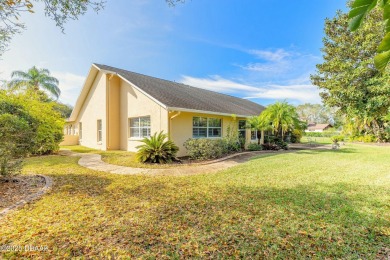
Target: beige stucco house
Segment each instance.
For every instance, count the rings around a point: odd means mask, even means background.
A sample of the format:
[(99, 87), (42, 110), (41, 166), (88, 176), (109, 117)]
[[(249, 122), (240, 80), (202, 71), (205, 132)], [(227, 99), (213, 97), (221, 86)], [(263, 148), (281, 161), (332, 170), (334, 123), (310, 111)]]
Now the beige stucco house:
[(103, 150), (116, 150), (137, 151), (136, 146), (140, 145), (140, 140), (156, 132), (164, 131), (180, 147), (179, 156), (187, 155), (183, 143), (190, 138), (220, 138), (226, 135), (228, 128), (235, 129), (245, 138), (246, 142), (256, 141), (257, 134), (249, 129), (245, 129), (245, 119), (254, 115), (259, 115), (265, 107), (251, 101), (211, 91), (148, 76), (104, 65), (93, 64), (88, 75), (71, 115), (65, 127), (65, 138), (61, 145), (73, 145), (78, 144), (88, 147)]

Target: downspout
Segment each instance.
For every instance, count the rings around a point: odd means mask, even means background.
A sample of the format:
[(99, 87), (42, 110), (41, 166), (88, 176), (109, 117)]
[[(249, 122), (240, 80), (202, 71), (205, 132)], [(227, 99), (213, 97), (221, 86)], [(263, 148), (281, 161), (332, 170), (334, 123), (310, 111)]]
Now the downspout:
[(177, 113), (170, 117), (169, 124), (169, 139), (171, 139), (171, 134), (172, 128), (171, 130), (172, 123), (171, 121), (175, 118), (181, 114), (181, 111), (178, 111)]
[(108, 74), (107, 81), (106, 96), (107, 100), (106, 105), (106, 142), (106, 150), (110, 150), (110, 140), (109, 136), (110, 122), (110, 115), (109, 117), (110, 111), (110, 82), (114, 74)]

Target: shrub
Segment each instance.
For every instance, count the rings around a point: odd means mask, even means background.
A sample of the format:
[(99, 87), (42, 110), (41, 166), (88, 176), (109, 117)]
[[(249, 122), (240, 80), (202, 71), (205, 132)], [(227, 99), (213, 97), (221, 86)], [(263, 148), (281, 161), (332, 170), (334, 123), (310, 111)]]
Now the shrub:
[(373, 135), (368, 134), (363, 137), (363, 142), (368, 143), (375, 142), (377, 138)]
[(33, 118), (26, 113), (20, 106), (16, 106), (10, 103), (2, 101), (0, 104), (0, 177), (4, 178), (8, 178), (20, 173), (23, 159), (31, 150), (34, 144), (34, 138), (36, 131), (36, 125)]
[(8, 113), (13, 115), (22, 116), (20, 111), (24, 111), (23, 114), (28, 116), (34, 120), (34, 127), (35, 134), (26, 147), (31, 154), (49, 154), (59, 149), (59, 144), (63, 138), (63, 127), (65, 122), (59, 113), (55, 111), (54, 106), (57, 105), (53, 102), (43, 102), (39, 99), (39, 95), (37, 93), (31, 92), (17, 94), (13, 94), (5, 91), (0, 91), (1, 109), (0, 114)]
[(302, 137), (302, 133), (303, 134), (301, 130), (295, 129), (294, 129), (291, 134), (291, 138), (290, 139), (291, 143), (300, 143)]
[(247, 150), (252, 151), (258, 151), (262, 150), (262, 146), (256, 143), (250, 143), (247, 148)]
[(263, 151), (264, 150), (277, 150), (275, 151), (279, 150), (279, 148), (276, 144), (272, 143), (266, 143), (261, 145)]
[(343, 141), (344, 141), (344, 136), (340, 135), (336, 135), (331, 137), (332, 142), (336, 144), (337, 143)]
[(288, 143), (287, 143), (283, 141), (279, 140), (274, 143), (277, 145), (278, 149), (288, 150)]
[(137, 158), (140, 162), (145, 163), (169, 163), (176, 159), (176, 155), (179, 149), (171, 140), (165, 140), (168, 136), (161, 131), (159, 134), (155, 133), (154, 135), (149, 138), (144, 138), (141, 142), (145, 143), (136, 147), (138, 150), (137, 154)]
[(184, 147), (187, 149), (189, 157), (196, 160), (202, 160), (213, 159), (221, 157), (225, 154), (229, 153), (230, 149), (235, 148), (224, 139), (211, 139), (201, 138), (199, 139), (189, 139), (184, 143)]

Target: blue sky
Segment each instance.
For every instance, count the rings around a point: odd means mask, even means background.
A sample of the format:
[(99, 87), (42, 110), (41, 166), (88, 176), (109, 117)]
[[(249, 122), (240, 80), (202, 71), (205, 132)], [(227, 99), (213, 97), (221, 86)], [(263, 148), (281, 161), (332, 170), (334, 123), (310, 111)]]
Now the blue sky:
[(37, 10), (36, 14), (25, 14), (22, 18), (28, 29), (13, 39), (9, 50), (0, 61), (0, 78), (7, 79), (12, 70), (26, 70), (34, 65), (48, 69), (59, 79), (62, 92), (61, 101), (74, 105), (88, 71), (93, 62), (100, 63), (220, 92), (249, 99), (264, 105), (286, 99), (295, 105), (306, 102), (319, 103), (318, 89), (310, 84), (309, 75), (315, 71), (315, 64), (320, 63), (324, 21), (325, 17), (333, 17), (338, 9), (345, 9), (345, 2), (338, 0), (301, 0), (297, 1), (251, 0), (193, 0), (170, 8), (163, 0), (107, 0), (105, 9), (98, 13), (89, 12), (77, 21), (71, 21), (66, 26), (64, 35), (49, 18), (44, 17), (41, 6), (36, 6)]

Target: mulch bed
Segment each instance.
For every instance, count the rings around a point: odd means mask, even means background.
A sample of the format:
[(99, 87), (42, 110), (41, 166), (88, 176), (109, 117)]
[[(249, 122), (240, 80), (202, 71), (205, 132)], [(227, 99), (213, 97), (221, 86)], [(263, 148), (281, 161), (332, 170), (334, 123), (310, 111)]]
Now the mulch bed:
[(7, 181), (0, 179), (0, 211), (6, 208), (11, 206), (19, 201), (24, 199), (30, 195), (36, 193), (45, 186), (45, 179), (39, 176), (27, 175), (20, 175), (12, 178), (11, 180)]

